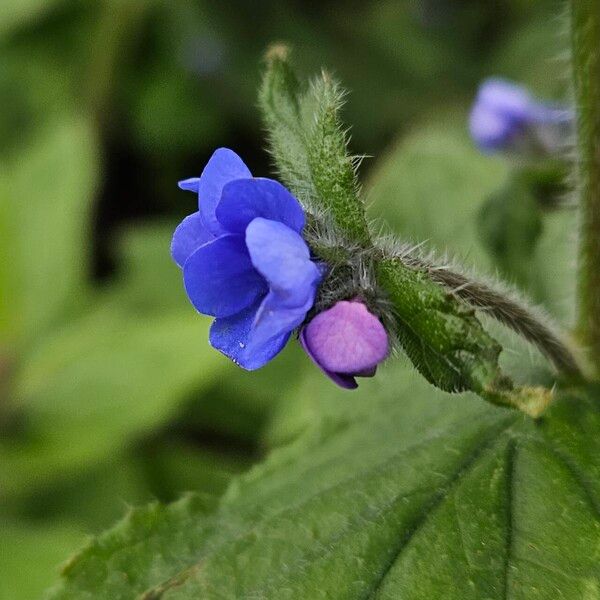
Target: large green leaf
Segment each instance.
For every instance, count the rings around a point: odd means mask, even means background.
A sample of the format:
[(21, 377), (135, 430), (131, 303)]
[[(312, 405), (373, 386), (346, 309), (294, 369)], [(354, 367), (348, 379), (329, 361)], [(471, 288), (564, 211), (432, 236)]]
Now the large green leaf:
[(0, 439), (0, 495), (40, 485), (86, 466), (96, 464), (113, 453), (123, 451), (130, 443), (176, 416), (187, 396), (193, 391), (214, 382), (227, 361), (208, 346), (207, 340), (209, 320), (200, 318), (191, 310), (148, 318), (136, 317), (109, 304), (106, 310), (99, 310), (44, 340), (27, 359), (18, 374), (15, 392), (20, 404), (14, 408), (21, 411), (20, 431)]
[(0, 165), (0, 253), (11, 260), (3, 260), (0, 269), (0, 336), (18, 339), (23, 335), (27, 340), (39, 335), (51, 324), (82, 304), (85, 279), (87, 272), (89, 245), (86, 241), (89, 228), (89, 219), (98, 173), (98, 161), (95, 131), (85, 118), (66, 117), (51, 124)]
[(144, 223), (137, 223), (135, 227), (128, 227), (118, 234), (115, 245), (118, 249), (119, 261), (119, 279), (105, 291), (104, 296), (107, 302), (115, 303), (120, 307), (125, 308), (135, 314), (164, 314), (168, 312), (184, 310), (190, 305), (186, 296), (182, 280), (181, 270), (175, 266), (169, 252), (172, 235), (178, 223), (172, 222), (151, 221)]
[(37, 523), (22, 523), (1, 519), (0, 524), (0, 593), (0, 600), (34, 600), (40, 597), (43, 592), (56, 578), (60, 565), (64, 560), (66, 553), (71, 552), (84, 541), (85, 536), (76, 526), (69, 524), (41, 525)]
[(301, 393), (318, 407), (303, 433), (235, 483), (214, 508), (195, 496), (165, 508), (154, 506), (134, 511), (112, 530), (99, 537), (70, 562), (51, 598), (169, 599), (214, 598), (349, 598), (472, 599), (595, 598), (600, 588), (600, 409), (598, 388), (579, 393), (564, 391), (541, 422), (490, 406), (468, 396), (451, 397), (432, 389), (405, 368), (396, 368), (364, 386), (354, 397), (334, 390), (325, 397), (313, 394), (324, 387), (311, 381)]
[(46, 16), (54, 6), (64, 3), (64, 0), (7, 0), (0, 5), (0, 39), (10, 33), (14, 30), (36, 19), (42, 18)]
[(485, 267), (490, 263), (480, 241), (477, 216), (488, 195), (494, 192), (501, 186), (507, 175), (507, 168), (502, 160), (481, 155), (468, 138), (467, 128), (467, 112), (450, 113), (446, 119), (425, 125), (398, 142), (378, 164), (367, 185), (365, 194), (370, 206), (370, 216), (383, 221), (403, 237), (418, 243), (426, 242), (435, 249), (442, 252), (447, 251)]

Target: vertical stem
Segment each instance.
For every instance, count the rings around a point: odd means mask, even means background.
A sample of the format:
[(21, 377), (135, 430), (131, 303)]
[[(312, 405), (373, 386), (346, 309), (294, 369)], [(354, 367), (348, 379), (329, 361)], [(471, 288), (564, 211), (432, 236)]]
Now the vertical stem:
[(86, 108), (91, 112), (101, 126), (105, 124), (111, 94), (115, 85), (116, 73), (128, 44), (135, 40), (137, 29), (145, 4), (142, 0), (104, 0), (94, 36), (91, 45), (91, 55), (88, 69), (84, 100), (87, 104)]
[(574, 83), (578, 111), (578, 172), (581, 213), (581, 234), (579, 258), (579, 331), (582, 341), (589, 352), (589, 358), (596, 375), (600, 374), (600, 0), (571, 0), (573, 69)]

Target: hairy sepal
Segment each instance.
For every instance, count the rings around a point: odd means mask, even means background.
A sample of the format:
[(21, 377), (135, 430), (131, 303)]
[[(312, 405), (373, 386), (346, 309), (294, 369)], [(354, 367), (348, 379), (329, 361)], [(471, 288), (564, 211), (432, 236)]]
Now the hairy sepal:
[(339, 118), (339, 110), (343, 103), (343, 93), (336, 82), (326, 73), (315, 79), (307, 90), (303, 91), (296, 76), (289, 63), (289, 51), (284, 45), (275, 45), (267, 52), (266, 59), (267, 64), (259, 97), (259, 102), (268, 134), (269, 148), (280, 178), (310, 213), (326, 212), (338, 234), (349, 242), (364, 247), (370, 247), (371, 243), (363, 204), (360, 198), (356, 170), (357, 160), (347, 151), (348, 137)]

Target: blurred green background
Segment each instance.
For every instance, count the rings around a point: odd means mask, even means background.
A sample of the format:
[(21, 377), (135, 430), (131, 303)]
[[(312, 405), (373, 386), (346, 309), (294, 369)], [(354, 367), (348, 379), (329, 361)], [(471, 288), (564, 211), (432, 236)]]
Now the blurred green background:
[[(318, 373), (294, 343), (261, 372), (244, 373), (207, 345), (208, 318), (197, 316), (183, 293), (180, 273), (169, 257), (170, 236), (179, 219), (196, 209), (194, 196), (178, 191), (176, 180), (198, 175), (214, 148), (225, 145), (239, 152), (255, 174), (272, 175), (256, 103), (262, 52), (272, 41), (285, 40), (293, 46), (296, 63), (305, 76), (327, 65), (350, 91), (343, 116), (352, 129), (352, 151), (370, 156), (361, 165), (365, 198), (374, 219), (406, 237), (457, 254), (486, 273), (500, 270), (563, 321), (572, 319), (572, 214), (556, 212), (546, 216), (538, 243), (501, 257), (487, 251), (477, 219), (483, 203), (506, 183), (512, 167), (501, 158), (481, 156), (467, 136), (466, 118), (479, 81), (490, 75), (502, 75), (525, 83), (541, 97), (565, 99), (567, 86), (561, 2), (524, 0), (265, 1), (137, 0), (3, 0), (0, 11), (0, 600), (32, 600), (55, 580), (58, 567), (89, 535), (103, 530), (132, 506), (156, 498), (169, 502), (189, 489), (219, 495), (233, 476), (248, 469), (271, 448), (295, 436), (333, 401), (364, 406), (377, 394), (398, 394), (394, 381), (412, 382), (403, 393), (438, 394), (414, 376), (402, 357), (383, 368), (379, 380), (364, 382), (355, 394), (340, 393)], [(504, 332), (497, 332), (506, 344), (505, 362), (516, 376), (546, 376), (540, 359)]]

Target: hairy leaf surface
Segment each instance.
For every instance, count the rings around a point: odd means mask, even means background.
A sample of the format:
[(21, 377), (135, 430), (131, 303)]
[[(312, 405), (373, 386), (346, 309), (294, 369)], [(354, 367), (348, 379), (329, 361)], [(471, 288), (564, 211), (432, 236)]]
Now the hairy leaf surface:
[[(323, 399), (313, 398), (323, 409), (293, 442), (272, 453), (263, 464), (238, 480), (220, 502), (213, 505), (193, 496), (167, 507), (154, 506), (133, 511), (124, 521), (96, 540), (71, 561), (51, 598), (161, 598), (166, 599), (217, 598), (457, 598), (593, 598), (600, 586), (600, 500), (599, 389), (577, 394), (563, 391), (542, 422), (535, 422), (521, 415), (488, 406), (468, 396), (453, 398), (434, 390), (404, 368), (398, 368), (351, 399), (334, 390), (323, 406)], [(375, 391), (381, 400), (369, 402)]]

